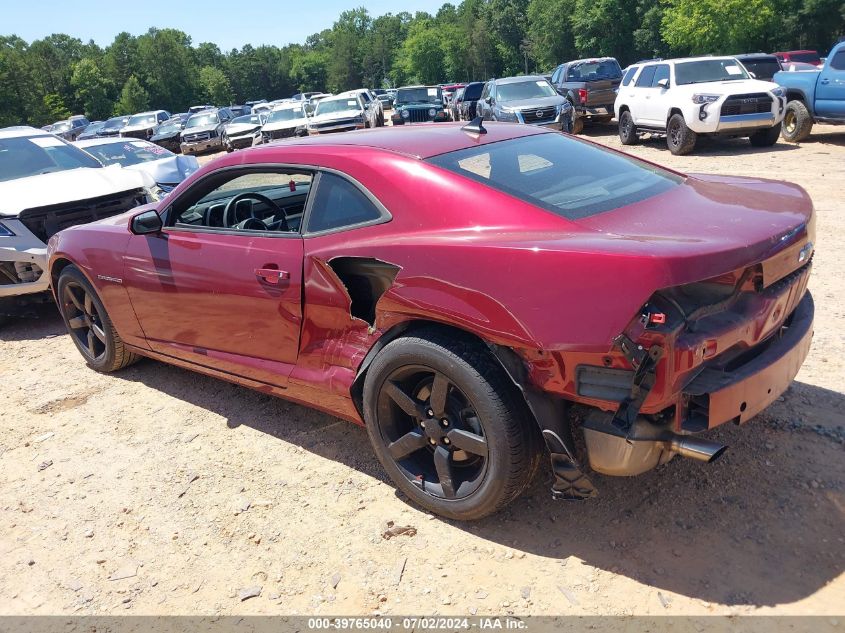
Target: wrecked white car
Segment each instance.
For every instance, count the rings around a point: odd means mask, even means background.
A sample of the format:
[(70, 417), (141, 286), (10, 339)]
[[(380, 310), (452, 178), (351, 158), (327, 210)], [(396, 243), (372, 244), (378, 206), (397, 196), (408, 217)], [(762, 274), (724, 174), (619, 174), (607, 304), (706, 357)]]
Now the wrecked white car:
[(88, 154), (60, 138), (37, 128), (20, 126), (0, 129), (0, 321), (9, 316), (21, 315), (29, 304), (49, 300), (49, 277), (46, 273), (46, 242), (52, 235), (65, 228), (116, 215), (134, 207), (152, 201), (149, 189), (144, 186), (145, 177), (137, 172), (119, 169), (108, 169)]

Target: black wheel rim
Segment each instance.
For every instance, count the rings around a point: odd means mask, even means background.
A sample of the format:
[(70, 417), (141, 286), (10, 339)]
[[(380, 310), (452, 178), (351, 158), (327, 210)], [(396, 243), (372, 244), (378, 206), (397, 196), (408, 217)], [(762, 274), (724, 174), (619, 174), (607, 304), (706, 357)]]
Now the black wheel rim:
[(675, 146), (679, 146), (681, 142), (681, 134), (680, 125), (677, 123), (670, 123), (669, 136), (671, 143)]
[(62, 303), (63, 311), (70, 333), (83, 355), (90, 361), (97, 361), (104, 357), (107, 350), (106, 335), (103, 327), (102, 318), (92, 297), (81, 285), (75, 282), (69, 282), (64, 287), (62, 295)]
[(788, 110), (785, 115), (783, 123), (784, 127), (789, 134), (793, 133), (795, 129), (796, 125), (796, 117), (792, 111)]
[(482, 420), (468, 397), (445, 375), (431, 368), (416, 365), (402, 367), (392, 372), (381, 387), (377, 402), (377, 428), (386, 449), (386, 454), (413, 486), (432, 496), (449, 500), (463, 499), (471, 495), (481, 486), (488, 469), (488, 446)]

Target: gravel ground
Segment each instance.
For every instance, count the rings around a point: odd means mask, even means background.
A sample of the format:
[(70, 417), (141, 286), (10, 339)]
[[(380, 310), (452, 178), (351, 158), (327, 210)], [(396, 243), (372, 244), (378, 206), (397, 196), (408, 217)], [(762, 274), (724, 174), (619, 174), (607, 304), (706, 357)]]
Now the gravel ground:
[[(817, 305), (816, 341), (795, 383), (780, 401), (742, 428), (724, 426), (711, 434), (731, 449), (711, 467), (680, 459), (636, 479), (601, 478), (599, 498), (579, 503), (552, 502), (548, 493), (551, 475), (546, 468), (527, 494), (499, 515), (468, 525), (427, 516), (397, 495), (372, 454), (363, 429), (284, 401), (149, 360), (109, 377), (86, 370), (52, 306), (44, 306), (36, 320), (14, 322), (0, 331), (0, 570), (0, 614), (502, 614), (842, 614), (845, 606), (845, 459), (845, 377), (843, 215), (845, 132), (819, 126), (808, 143), (756, 150), (743, 140), (706, 143), (691, 157), (672, 157), (659, 140), (631, 148), (633, 154), (682, 170), (780, 178), (799, 183), (810, 192), (818, 212), (817, 252), (811, 286)], [(586, 129), (588, 138), (618, 148), (613, 125)], [(392, 520), (396, 537), (382, 536)]]

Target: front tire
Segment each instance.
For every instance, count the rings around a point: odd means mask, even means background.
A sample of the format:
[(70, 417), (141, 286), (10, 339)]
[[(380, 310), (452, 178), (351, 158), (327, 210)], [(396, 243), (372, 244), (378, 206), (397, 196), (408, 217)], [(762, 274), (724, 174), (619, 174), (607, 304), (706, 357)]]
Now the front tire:
[(777, 125), (770, 128), (756, 131), (749, 136), (749, 140), (752, 146), (757, 147), (771, 147), (776, 143), (781, 133), (781, 125)]
[(666, 133), (667, 147), (673, 155), (684, 155), (688, 154), (694, 149), (697, 139), (697, 134), (686, 125), (683, 114), (675, 113), (669, 120)]
[(618, 127), (620, 140), (623, 145), (633, 145), (637, 144), (639, 140), (631, 113), (627, 110), (624, 110), (620, 116), (618, 123)]
[(797, 143), (807, 139), (810, 136), (813, 125), (813, 120), (806, 106), (803, 102), (796, 100), (788, 102), (786, 108), (782, 125), (782, 135), (784, 139), (789, 142)]
[(500, 366), (485, 348), (473, 340), (454, 337), (434, 330), (425, 330), (418, 334), (393, 340), (376, 357), (367, 373), (364, 388), (364, 410), (367, 430), (376, 455), (398, 488), (417, 504), (439, 515), (460, 520), (475, 520), (494, 513), (515, 499), (529, 484), (537, 469), (540, 454), (539, 433), (518, 394)]
[(113, 325), (101, 301), (92, 285), (76, 266), (70, 265), (63, 269), (59, 277), (57, 287), (58, 307), (72, 340), (88, 365), (94, 370), (106, 373), (116, 371), (136, 362), (139, 356), (127, 350), (123, 342)]

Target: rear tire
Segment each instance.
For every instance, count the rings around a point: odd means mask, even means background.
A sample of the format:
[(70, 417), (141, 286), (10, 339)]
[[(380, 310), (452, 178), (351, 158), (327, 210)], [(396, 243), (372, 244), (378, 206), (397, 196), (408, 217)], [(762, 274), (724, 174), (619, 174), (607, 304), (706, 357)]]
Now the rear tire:
[(584, 119), (576, 113), (573, 118), (571, 128), (571, 134), (575, 135), (583, 133), (584, 128)]
[(96, 371), (107, 373), (122, 369), (136, 362), (140, 357), (128, 350), (113, 325), (101, 301), (92, 285), (76, 266), (70, 265), (62, 270), (57, 285), (58, 307), (72, 340), (88, 365)]
[(627, 110), (624, 110), (620, 116), (618, 123), (619, 137), (623, 145), (636, 145), (639, 141), (639, 137), (637, 134), (631, 113)]
[(813, 120), (806, 106), (803, 102), (796, 100), (788, 102), (786, 108), (782, 125), (782, 135), (785, 141), (796, 143), (803, 141), (810, 136), (813, 125)]
[(675, 113), (669, 120), (666, 131), (667, 147), (673, 155), (684, 155), (688, 154), (694, 149), (697, 139), (697, 134), (686, 125), (683, 115)]
[(774, 145), (777, 141), (781, 133), (781, 124), (755, 132), (749, 136), (749, 140), (752, 146), (757, 147), (769, 147)]
[(376, 455), (397, 487), (415, 503), (441, 516), (461, 520), (475, 520), (496, 512), (520, 495), (530, 483), (537, 469), (541, 453), (539, 432), (520, 396), (497, 362), (484, 347), (472, 339), (455, 337), (435, 330), (423, 330), (411, 336), (396, 339), (384, 347), (368, 370), (364, 386), (364, 414), (367, 430)]

